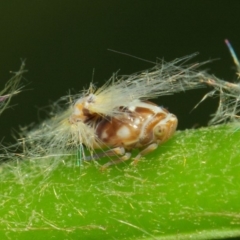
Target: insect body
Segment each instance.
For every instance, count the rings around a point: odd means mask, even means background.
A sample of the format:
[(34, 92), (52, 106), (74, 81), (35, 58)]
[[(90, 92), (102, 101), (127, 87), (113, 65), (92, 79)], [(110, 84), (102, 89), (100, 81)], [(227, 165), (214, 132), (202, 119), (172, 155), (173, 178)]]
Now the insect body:
[(168, 140), (175, 132), (177, 125), (177, 120), (176, 116), (170, 113), (165, 109), (147, 101), (133, 100), (128, 107), (121, 106), (115, 109), (116, 114), (113, 116), (103, 116), (89, 110), (89, 104), (94, 104), (95, 95), (91, 94), (90, 96), (78, 100), (73, 107), (73, 113), (69, 119), (70, 124), (77, 124), (81, 122), (94, 129), (94, 137), (89, 136), (91, 140), (88, 139), (85, 145), (91, 145), (94, 149), (101, 148), (103, 149), (107, 147), (109, 150), (104, 154), (111, 155), (117, 154), (122, 155), (117, 161), (111, 161), (104, 166), (106, 166), (127, 160), (131, 157), (131, 151), (134, 149), (141, 149), (140, 153), (134, 158), (135, 162), (139, 160), (144, 155), (156, 149), (158, 145)]

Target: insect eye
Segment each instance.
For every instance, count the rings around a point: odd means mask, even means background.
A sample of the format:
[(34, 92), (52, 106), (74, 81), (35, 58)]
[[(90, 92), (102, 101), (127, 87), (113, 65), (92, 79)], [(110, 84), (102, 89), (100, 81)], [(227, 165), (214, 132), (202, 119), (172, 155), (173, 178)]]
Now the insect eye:
[(165, 133), (165, 127), (161, 125), (159, 125), (155, 127), (154, 130), (154, 134), (156, 137), (160, 137), (164, 135)]

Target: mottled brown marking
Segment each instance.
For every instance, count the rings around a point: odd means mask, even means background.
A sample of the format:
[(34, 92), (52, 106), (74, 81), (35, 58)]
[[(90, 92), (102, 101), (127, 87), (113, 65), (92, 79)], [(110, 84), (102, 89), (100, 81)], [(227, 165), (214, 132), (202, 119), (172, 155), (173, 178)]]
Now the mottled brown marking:
[[(122, 113), (113, 117), (107, 116), (101, 116), (98, 114), (91, 114), (89, 110), (85, 108), (80, 103), (77, 107), (80, 111), (82, 113), (76, 116), (72, 116), (71, 120), (76, 121), (79, 119), (85, 123), (91, 125), (95, 129), (96, 137), (95, 141), (101, 143), (97, 146), (103, 148), (107, 147), (112, 148), (119, 147), (123, 147), (124, 149), (129, 151), (135, 148), (144, 148), (148, 146), (153, 143), (157, 143), (158, 144), (165, 141), (170, 138), (173, 134), (176, 128), (177, 124), (177, 119), (174, 121), (170, 121), (170, 120), (165, 123), (161, 123), (161, 121), (168, 117), (170, 113), (166, 109), (159, 107), (155, 104), (146, 100), (144, 103), (149, 105), (149, 108), (144, 106), (136, 106), (134, 111), (130, 111), (129, 108), (124, 107), (120, 107), (116, 110)], [(124, 136), (118, 137), (117, 132), (124, 126), (128, 128), (130, 133), (129, 136)], [(163, 127), (163, 135), (159, 135), (154, 133), (154, 128), (160, 124), (159, 127)], [(151, 109), (151, 106), (156, 106), (156, 111)], [(160, 112), (156, 112), (158, 108)], [(104, 132), (107, 134), (102, 134)]]
[[(154, 135), (153, 130), (156, 125), (165, 118), (168, 113), (168, 111), (160, 107), (158, 113), (154, 113), (151, 108), (143, 107), (136, 107), (134, 112), (126, 108), (119, 108), (118, 110), (124, 114), (120, 114), (115, 117), (98, 118), (98, 122), (96, 125), (96, 132), (97, 136), (101, 141), (103, 146), (105, 145), (111, 147), (115, 147), (122, 146), (126, 149), (139, 148), (145, 147), (144, 146), (156, 141), (156, 137)], [(117, 136), (117, 132), (124, 126), (128, 128), (130, 132), (130, 136), (122, 137)], [(106, 133), (105, 137), (103, 137), (102, 132)], [(141, 138), (140, 137), (141, 131), (143, 134)], [(136, 123), (136, 119), (139, 119), (138, 123)], [(148, 124), (144, 126), (147, 120)], [(150, 104), (157, 106), (153, 103)], [(166, 136), (162, 136), (163, 139)]]

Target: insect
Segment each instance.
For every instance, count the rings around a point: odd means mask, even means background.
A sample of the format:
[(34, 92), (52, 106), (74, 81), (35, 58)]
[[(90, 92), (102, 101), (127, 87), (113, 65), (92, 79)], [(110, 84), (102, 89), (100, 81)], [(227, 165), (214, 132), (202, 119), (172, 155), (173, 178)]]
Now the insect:
[(94, 129), (94, 137), (88, 139), (85, 145), (90, 145), (95, 149), (99, 148), (103, 149), (107, 147), (111, 149), (104, 154), (109, 155), (116, 154), (121, 156), (118, 160), (107, 163), (104, 167), (127, 160), (131, 157), (131, 150), (136, 149), (134, 148), (142, 149), (140, 153), (134, 158), (135, 163), (144, 155), (156, 149), (158, 145), (168, 140), (175, 132), (177, 125), (177, 120), (176, 116), (170, 113), (165, 109), (154, 104), (154, 103), (145, 101), (135, 100), (129, 103), (129, 106), (120, 106), (116, 108), (117, 114), (113, 116), (104, 116), (90, 111), (91, 107), (89, 105), (95, 104), (97, 100), (97, 95), (91, 94), (84, 98), (80, 98), (75, 104), (73, 108), (73, 113), (68, 120), (72, 124), (77, 124), (81, 122)]
[[(81, 135), (81, 142), (90, 149), (109, 149), (101, 155), (110, 156), (118, 156), (117, 160), (108, 162), (104, 167), (125, 161), (131, 158), (131, 151), (134, 149), (140, 149), (139, 154), (134, 159), (134, 164), (144, 155), (154, 150), (161, 144), (165, 142), (172, 137), (176, 130), (178, 121), (176, 116), (164, 108), (157, 105), (147, 99), (180, 91), (198, 87), (200, 83), (199, 79), (203, 77), (202, 73), (197, 73), (188, 68), (185, 69), (178, 66), (174, 63), (157, 65), (154, 70), (142, 72), (125, 78), (112, 78), (102, 87), (97, 89), (91, 83), (89, 90), (75, 101), (72, 108), (72, 112), (69, 118), (69, 123), (79, 129), (79, 135)], [(182, 58), (180, 61), (187, 60)], [(191, 83), (188, 79), (191, 78)]]
[[(196, 54), (181, 58), (168, 63), (162, 61), (156, 64), (153, 68), (141, 72), (126, 76), (113, 75), (102, 87), (98, 88), (92, 83), (90, 83), (89, 89), (75, 95), (64, 97), (63, 100), (65, 102), (63, 106), (59, 101), (53, 104), (50, 117), (32, 130), (28, 130), (22, 131), (19, 143), (22, 147), (24, 152), (24, 157), (47, 157), (51, 156), (60, 157), (66, 154), (71, 154), (73, 150), (80, 153), (80, 160), (87, 160), (98, 159), (102, 156), (115, 157), (103, 167), (122, 162), (131, 158), (131, 151), (134, 149), (139, 149), (139, 153), (134, 159), (135, 163), (144, 155), (154, 150), (161, 144), (167, 141), (174, 133), (176, 129), (178, 120), (176, 116), (165, 109), (149, 101), (149, 100), (157, 97), (191, 89), (202, 87), (201, 79), (205, 78), (205, 72), (195, 71), (200, 64), (192, 64), (187, 66), (183, 64)], [(89, 152), (87, 155), (85, 149)], [(98, 149), (102, 150), (97, 152)]]

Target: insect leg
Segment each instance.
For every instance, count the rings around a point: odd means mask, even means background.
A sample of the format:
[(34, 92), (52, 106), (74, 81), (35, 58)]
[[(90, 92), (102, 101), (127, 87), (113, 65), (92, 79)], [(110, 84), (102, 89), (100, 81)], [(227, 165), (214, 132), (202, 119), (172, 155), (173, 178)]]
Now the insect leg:
[(124, 155), (125, 153), (125, 149), (122, 147), (118, 147), (114, 148), (105, 152), (106, 155), (109, 156), (120, 155)]
[(155, 150), (158, 146), (158, 145), (157, 143), (153, 143), (149, 145), (144, 149), (135, 157), (133, 163), (131, 164), (137, 164), (141, 157)]
[(102, 170), (103, 170), (112, 165), (118, 164), (127, 160), (131, 157), (131, 153), (130, 152), (126, 152), (123, 156), (116, 160), (112, 161), (110, 161), (102, 166)]
[(97, 160), (101, 158), (102, 157), (113, 156), (120, 155), (124, 155), (125, 153), (125, 149), (122, 147), (118, 147), (114, 148), (104, 152), (95, 154), (90, 156), (85, 157), (85, 159), (83, 160), (88, 161)]

